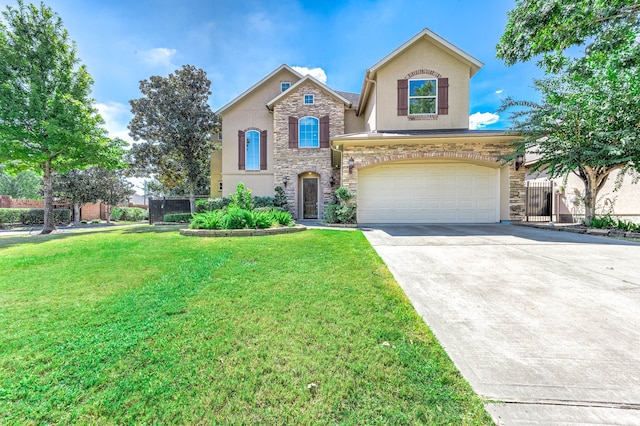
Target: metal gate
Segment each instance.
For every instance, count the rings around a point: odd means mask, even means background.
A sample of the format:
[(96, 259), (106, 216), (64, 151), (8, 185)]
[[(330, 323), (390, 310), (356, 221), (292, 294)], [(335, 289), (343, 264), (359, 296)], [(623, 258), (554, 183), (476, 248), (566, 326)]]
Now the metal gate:
[(165, 198), (161, 199), (149, 199), (149, 223), (152, 224), (158, 222), (163, 222), (165, 214), (180, 213), (190, 213), (190, 201), (187, 199), (168, 199)]
[(526, 184), (525, 197), (525, 211), (526, 221), (531, 222), (552, 222), (553, 206), (553, 194), (554, 182), (532, 182), (528, 181)]

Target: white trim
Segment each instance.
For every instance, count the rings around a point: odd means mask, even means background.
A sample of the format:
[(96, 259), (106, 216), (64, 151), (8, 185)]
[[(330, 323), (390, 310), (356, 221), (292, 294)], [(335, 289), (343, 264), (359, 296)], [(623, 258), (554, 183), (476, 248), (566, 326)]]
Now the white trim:
[[(407, 116), (423, 116), (427, 115), (432, 116), (438, 114), (438, 78), (434, 77), (435, 78), (422, 78), (408, 79), (407, 90)], [(431, 80), (435, 81), (435, 96), (414, 96), (414, 98), (419, 99), (428, 99), (433, 98), (435, 101), (435, 111), (432, 113), (425, 113), (411, 114), (411, 81), (424, 81)]]
[[(245, 131), (245, 171), (260, 171), (260, 140), (261, 132), (257, 130), (253, 129), (252, 129)], [(248, 134), (252, 132), (255, 132), (258, 136), (258, 160), (257, 164), (258, 164), (257, 168), (253, 168), (249, 169), (248, 166), (248, 150), (247, 150), (249, 142), (248, 138)]]
[[(298, 148), (303, 149), (318, 149), (320, 146), (320, 120), (318, 117), (312, 116), (303, 116), (305, 117), (300, 117), (298, 120)], [(301, 120), (305, 119), (306, 118), (312, 118), (317, 121), (318, 137), (317, 142), (317, 146), (302, 146), (300, 145), (301, 141), (301, 137), (300, 130), (301, 126), (300, 124)]]

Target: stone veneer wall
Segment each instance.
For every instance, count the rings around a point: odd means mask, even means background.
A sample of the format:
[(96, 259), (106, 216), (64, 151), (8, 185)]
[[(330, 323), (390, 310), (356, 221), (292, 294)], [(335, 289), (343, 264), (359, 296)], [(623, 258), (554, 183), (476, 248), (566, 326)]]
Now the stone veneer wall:
[[(288, 124), (289, 116), (300, 118), (307, 116), (319, 118), (329, 115), (330, 136), (344, 134), (344, 122), (345, 106), (341, 101), (326, 93), (313, 83), (306, 83), (295, 89), (276, 104), (273, 111), (274, 129), (274, 179), (275, 185), (284, 187), (283, 178), (288, 175), (289, 183), (284, 190), (294, 218), (298, 218), (299, 208), (298, 204), (299, 196), (298, 179), (301, 174), (309, 172), (319, 175), (319, 185), (320, 201), (318, 207), (318, 218), (324, 218), (324, 206), (331, 202), (334, 189), (330, 184), (330, 176), (334, 174), (334, 179), (338, 182), (339, 173), (331, 168), (331, 148), (289, 148), (289, 129)], [(314, 105), (304, 105), (303, 100), (304, 94), (314, 94)]]
[[(512, 152), (510, 142), (484, 142), (478, 140), (466, 142), (445, 142), (424, 144), (364, 145), (345, 146), (342, 165), (342, 185), (347, 187), (355, 194), (357, 203), (357, 189), (358, 169), (376, 164), (408, 159), (450, 158), (456, 160), (461, 160), (493, 162), (500, 162), (499, 156)], [(523, 168), (516, 172), (512, 165), (509, 169), (509, 202), (510, 220), (524, 220), (524, 198), (525, 194), (524, 177), (525, 173)], [(353, 157), (355, 165), (351, 175), (348, 170), (347, 161), (351, 157)]]

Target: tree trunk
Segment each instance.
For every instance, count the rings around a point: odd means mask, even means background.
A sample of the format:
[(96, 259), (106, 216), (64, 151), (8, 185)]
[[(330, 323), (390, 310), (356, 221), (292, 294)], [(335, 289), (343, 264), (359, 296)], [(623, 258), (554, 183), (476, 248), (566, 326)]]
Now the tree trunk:
[(189, 190), (189, 194), (190, 208), (191, 214), (194, 214), (196, 210), (195, 195), (195, 191), (194, 186), (196, 186), (192, 183), (191, 182)]
[(51, 160), (47, 160), (44, 164), (43, 173), (44, 206), (44, 225), (41, 234), (48, 234), (55, 230), (56, 230), (54, 217), (53, 206), (52, 172), (51, 167)]
[(595, 173), (587, 173), (587, 178), (585, 182), (585, 197), (584, 201), (585, 207), (585, 224), (588, 225), (595, 217), (598, 189), (597, 181)]
[(73, 204), (74, 214), (74, 225), (79, 227), (81, 218), (80, 217), (80, 213), (81, 205), (76, 203)]

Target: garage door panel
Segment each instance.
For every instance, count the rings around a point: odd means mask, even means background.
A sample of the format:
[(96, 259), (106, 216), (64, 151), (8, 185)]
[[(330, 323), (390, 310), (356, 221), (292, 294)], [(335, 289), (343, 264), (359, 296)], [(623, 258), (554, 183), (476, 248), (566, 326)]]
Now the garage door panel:
[(486, 167), (463, 163), (434, 164), (424, 163), (422, 164), (391, 164), (368, 169), (363, 169), (358, 172), (358, 221), (362, 223), (489, 223), (498, 221), (499, 201), (498, 170)]

